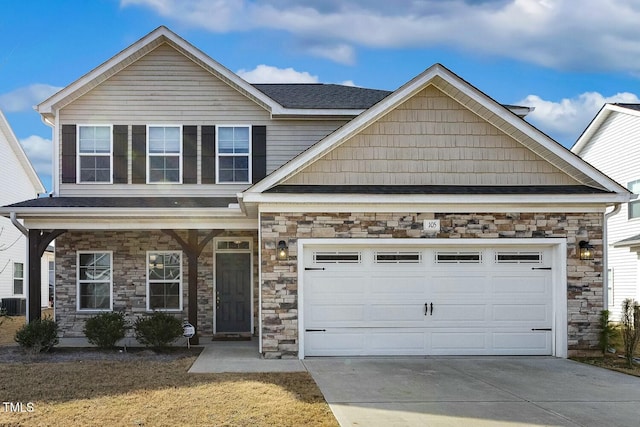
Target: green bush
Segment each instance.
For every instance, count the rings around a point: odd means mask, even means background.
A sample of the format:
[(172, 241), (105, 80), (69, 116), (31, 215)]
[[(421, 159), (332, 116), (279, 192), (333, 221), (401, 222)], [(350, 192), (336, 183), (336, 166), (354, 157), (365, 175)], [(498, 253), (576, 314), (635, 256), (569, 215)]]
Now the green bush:
[(123, 312), (105, 312), (86, 320), (84, 330), (85, 335), (90, 343), (95, 345), (101, 348), (108, 349), (115, 347), (117, 341), (124, 338), (126, 326)]
[(34, 353), (47, 352), (58, 343), (58, 324), (50, 318), (34, 320), (26, 324), (16, 332), (14, 340), (24, 349)]
[(154, 312), (153, 314), (143, 317), (138, 318), (134, 325), (136, 339), (143, 345), (156, 349), (161, 349), (168, 346), (169, 344), (182, 335), (183, 329), (181, 321), (175, 317), (169, 314), (161, 312)]
[(610, 316), (610, 310), (602, 310), (600, 313), (600, 319), (599, 346), (604, 356), (609, 349), (610, 349), (612, 340), (613, 340), (616, 334), (616, 325), (609, 320)]

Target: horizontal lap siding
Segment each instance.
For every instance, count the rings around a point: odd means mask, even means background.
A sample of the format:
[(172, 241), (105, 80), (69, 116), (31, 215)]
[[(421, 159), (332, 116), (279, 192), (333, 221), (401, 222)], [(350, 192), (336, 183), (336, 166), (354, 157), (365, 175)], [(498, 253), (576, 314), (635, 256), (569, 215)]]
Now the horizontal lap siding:
[[(113, 76), (60, 111), (60, 124), (120, 124), (135, 125), (158, 124), (203, 125), (243, 124), (267, 126), (267, 173), (271, 172), (346, 122), (336, 120), (303, 122), (271, 120), (269, 112), (255, 103), (167, 45), (162, 45)], [(98, 190), (103, 196), (118, 196), (125, 191), (130, 195), (156, 194), (159, 186), (135, 185), (90, 185), (60, 184), (60, 194), (67, 196), (82, 196), (95, 195)], [(198, 185), (183, 185), (161, 186), (166, 195), (179, 194), (183, 196), (212, 195), (233, 195), (245, 189), (247, 185)], [(198, 154), (198, 170), (201, 170), (201, 128), (197, 133)]]
[(445, 184), (452, 185), (546, 185), (577, 184), (574, 180), (516, 141), (433, 87), (428, 87), (371, 125), (298, 175), (289, 180), (287, 184), (336, 184), (423, 185)]
[[(640, 178), (640, 146), (637, 142), (637, 135), (640, 135), (640, 118), (632, 115), (616, 112), (612, 112), (584, 148), (580, 154), (585, 160), (624, 186), (630, 182)], [(614, 289), (613, 301), (614, 305), (608, 308), (612, 311), (614, 319), (618, 320), (622, 301), (626, 298), (639, 298), (638, 273), (638, 255), (627, 248), (615, 248), (611, 246), (616, 242), (640, 234), (640, 218), (628, 220), (628, 206), (624, 204), (619, 213), (612, 217), (608, 222), (607, 238), (609, 246), (609, 268), (613, 270)]]

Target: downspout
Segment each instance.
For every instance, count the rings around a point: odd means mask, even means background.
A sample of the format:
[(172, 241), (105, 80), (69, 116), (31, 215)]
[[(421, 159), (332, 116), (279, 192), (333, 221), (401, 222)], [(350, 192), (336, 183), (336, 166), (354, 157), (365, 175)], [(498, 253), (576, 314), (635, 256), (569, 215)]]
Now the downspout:
[(10, 219), (13, 225), (18, 229), (28, 238), (28, 231), (17, 219), (15, 212), (10, 212)]
[(604, 214), (603, 235), (603, 280), (603, 306), (604, 310), (608, 310), (608, 286), (609, 282), (608, 261), (608, 220), (615, 215), (620, 212), (622, 203), (616, 203), (612, 211)]

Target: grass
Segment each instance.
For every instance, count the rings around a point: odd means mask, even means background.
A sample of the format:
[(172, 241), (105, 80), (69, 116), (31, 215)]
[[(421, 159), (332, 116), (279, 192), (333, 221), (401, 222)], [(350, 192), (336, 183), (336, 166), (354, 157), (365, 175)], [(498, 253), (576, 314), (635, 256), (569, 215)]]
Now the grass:
[(0, 408), (0, 425), (87, 426), (94, 425), (133, 426), (322, 426), (334, 426), (338, 425), (316, 384), (308, 373), (230, 374), (186, 374), (196, 357), (188, 356), (165, 362), (144, 360), (120, 361), (97, 361), (42, 363), (16, 363), (0, 364), (0, 394), (2, 401), (22, 402), (26, 412), (28, 402), (33, 403), (33, 412), (11, 413)]
[[(640, 364), (635, 363), (631, 369), (628, 365), (627, 360), (623, 357), (619, 357), (624, 355), (624, 347), (621, 334), (619, 329), (617, 329), (609, 346), (617, 350), (615, 354), (608, 353), (601, 357), (577, 358), (573, 359), (577, 361), (631, 375), (640, 377)], [(640, 349), (636, 349), (634, 354), (636, 357), (640, 357)]]

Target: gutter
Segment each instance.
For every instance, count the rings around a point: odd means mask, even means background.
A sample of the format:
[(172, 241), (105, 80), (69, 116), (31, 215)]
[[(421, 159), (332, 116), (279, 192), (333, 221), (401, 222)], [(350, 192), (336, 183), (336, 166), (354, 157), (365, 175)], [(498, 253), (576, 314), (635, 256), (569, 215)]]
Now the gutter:
[(26, 236), (27, 238), (29, 237), (29, 233), (27, 229), (17, 220), (17, 217), (15, 212), (10, 212), (10, 219), (13, 225), (22, 232), (22, 234)]
[(608, 286), (609, 280), (608, 257), (608, 220), (612, 217), (620, 212), (622, 203), (616, 203), (612, 211), (604, 214), (603, 235), (603, 289), (603, 309), (608, 311)]

